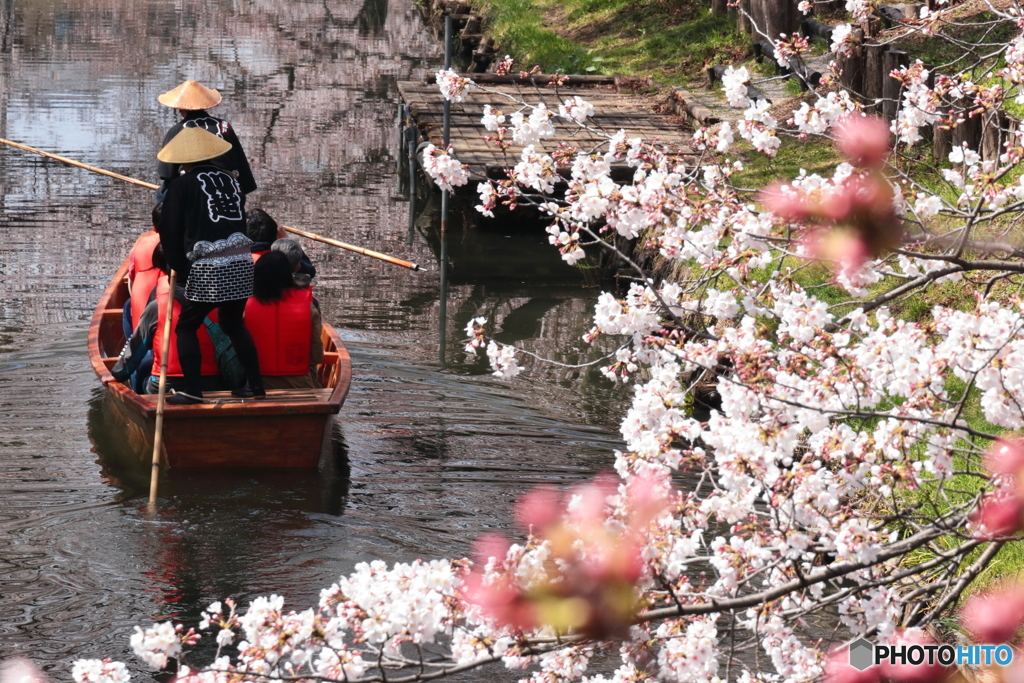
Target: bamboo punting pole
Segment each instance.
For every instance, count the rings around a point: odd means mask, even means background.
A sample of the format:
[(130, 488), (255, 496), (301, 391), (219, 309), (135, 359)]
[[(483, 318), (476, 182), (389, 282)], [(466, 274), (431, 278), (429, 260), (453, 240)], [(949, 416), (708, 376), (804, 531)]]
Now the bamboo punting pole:
[(162, 433), (166, 395), (167, 368), (170, 346), (171, 330), (176, 282), (176, 272), (172, 269), (169, 275), (168, 286), (168, 299), (164, 321), (158, 389), (151, 471), (151, 477), (149, 497), (149, 511), (155, 514), (161, 454), (163, 445)]
[[(150, 189), (158, 189), (158, 185), (133, 178), (38, 149), (8, 140), (0, 138), (0, 143), (70, 165), (132, 184)], [(313, 233), (287, 226), (282, 226), (285, 231), (307, 238), (397, 265), (416, 271), (422, 270), (417, 264), (385, 254), (329, 238)]]
[(419, 265), (396, 257), (353, 245), (330, 238), (325, 237), (289, 226), (280, 226), (287, 232), (364, 255), (381, 260), (416, 271), (421, 269)]
[(0, 143), (55, 160), (96, 173), (110, 177), (132, 184), (150, 189), (158, 189), (158, 185), (133, 178), (54, 154), (32, 147), (1, 138)]

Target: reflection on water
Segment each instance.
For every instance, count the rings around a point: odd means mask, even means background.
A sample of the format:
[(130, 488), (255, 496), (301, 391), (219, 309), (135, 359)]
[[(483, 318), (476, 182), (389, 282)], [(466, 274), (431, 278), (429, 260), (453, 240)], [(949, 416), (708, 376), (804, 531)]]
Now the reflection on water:
[(144, 515), (147, 468), (137, 468), (87, 360), (86, 337), (90, 316), (106, 283), (138, 233), (148, 227), (151, 193), (3, 148), (0, 152), (0, 580), (0, 658), (27, 653), (64, 672), (72, 657), (128, 657), (127, 637), (134, 624), (171, 614), (190, 621), (213, 599), (278, 593), (296, 607), (315, 602), (319, 590), (356, 563), (379, 557), (391, 561), (465, 554), (480, 533), (508, 527), (512, 503), (524, 489), (541, 482), (571, 483), (609, 466), (619, 439), (606, 397), (608, 387), (594, 370), (535, 367), (514, 385), (491, 378), (483, 359), (465, 357), (461, 341), (469, 318), (487, 316), (498, 338), (567, 363), (588, 359), (582, 343), (596, 291), (560, 262), (543, 235), (510, 228), (450, 232), (444, 356), (438, 337), (441, 309), (435, 233), (426, 228), (407, 246), (408, 205), (395, 199), (397, 81), (423, 77), (440, 65), (439, 52), (409, 0), (306, 0), (223, 3), (208, 0), (0, 0), (0, 135), (147, 180), (154, 180), (154, 155), (174, 114), (156, 103), (156, 95), (190, 76), (222, 91), (225, 103), (215, 111), (234, 123), (261, 186), (249, 199), (285, 222), (432, 266), (420, 275), (314, 243), (304, 245), (318, 266), (317, 293), (326, 316), (340, 331), (353, 357), (353, 388), (336, 424), (332, 455), (321, 472), (288, 473), (171, 471), (161, 483), (160, 513), (154, 521)]

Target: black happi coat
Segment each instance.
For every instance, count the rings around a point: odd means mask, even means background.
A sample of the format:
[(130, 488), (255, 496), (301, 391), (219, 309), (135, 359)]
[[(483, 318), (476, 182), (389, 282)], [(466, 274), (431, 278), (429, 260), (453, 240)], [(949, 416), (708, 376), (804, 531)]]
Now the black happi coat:
[[(211, 116), (204, 110), (188, 111), (182, 121), (169, 128), (162, 145), (167, 145), (184, 127), (200, 127), (232, 144), (232, 149), (220, 156), (207, 162), (229, 171), (237, 171), (239, 184), (243, 194), (248, 194), (255, 190), (257, 186), (244, 151), (231, 125), (224, 120)], [(158, 162), (157, 171), (165, 188), (172, 179), (178, 178), (180, 165), (163, 162)]]
[(193, 249), (195, 243), (202, 240), (212, 242), (226, 238), (235, 232), (246, 234), (245, 209), (245, 196), (241, 193), (238, 182), (227, 172), (208, 162), (203, 162), (171, 182), (165, 198), (159, 226), (160, 239), (167, 262), (172, 269), (176, 270), (182, 282), (187, 280), (191, 265), (186, 255)]

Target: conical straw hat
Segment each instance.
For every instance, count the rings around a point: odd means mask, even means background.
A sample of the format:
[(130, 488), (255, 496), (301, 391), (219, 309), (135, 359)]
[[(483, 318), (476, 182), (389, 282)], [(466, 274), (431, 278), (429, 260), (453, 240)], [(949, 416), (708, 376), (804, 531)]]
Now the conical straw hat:
[(217, 105), (223, 100), (218, 91), (208, 88), (192, 79), (185, 81), (177, 87), (160, 95), (157, 100), (161, 104), (175, 109), (192, 110), (202, 110), (211, 108)]
[(225, 153), (231, 149), (232, 145), (219, 137), (199, 127), (188, 127), (183, 129), (157, 153), (157, 157), (159, 161), (174, 164), (190, 164), (215, 158)]

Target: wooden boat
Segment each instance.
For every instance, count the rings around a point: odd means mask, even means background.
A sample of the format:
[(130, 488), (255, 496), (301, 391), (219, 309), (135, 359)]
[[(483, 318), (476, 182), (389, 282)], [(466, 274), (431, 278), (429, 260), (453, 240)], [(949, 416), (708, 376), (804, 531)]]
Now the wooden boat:
[[(208, 392), (203, 396), (216, 402), (186, 406), (166, 406), (163, 425), (164, 459), (169, 467), (256, 467), (315, 468), (331, 434), (331, 416), (338, 413), (347, 395), (351, 381), (351, 360), (336, 330), (324, 321), (323, 326), (324, 358), (316, 372), (322, 389), (269, 390), (267, 398), (259, 401), (233, 398), (229, 392)], [(122, 307), (129, 297), (126, 259), (107, 287), (92, 318), (88, 339), (90, 359), (95, 371), (109, 393), (118, 415), (126, 423), (126, 436), (143, 462), (149, 462), (152, 453), (157, 397), (153, 395), (138, 395), (125, 384), (115, 381), (110, 372), (125, 342), (122, 325)]]

